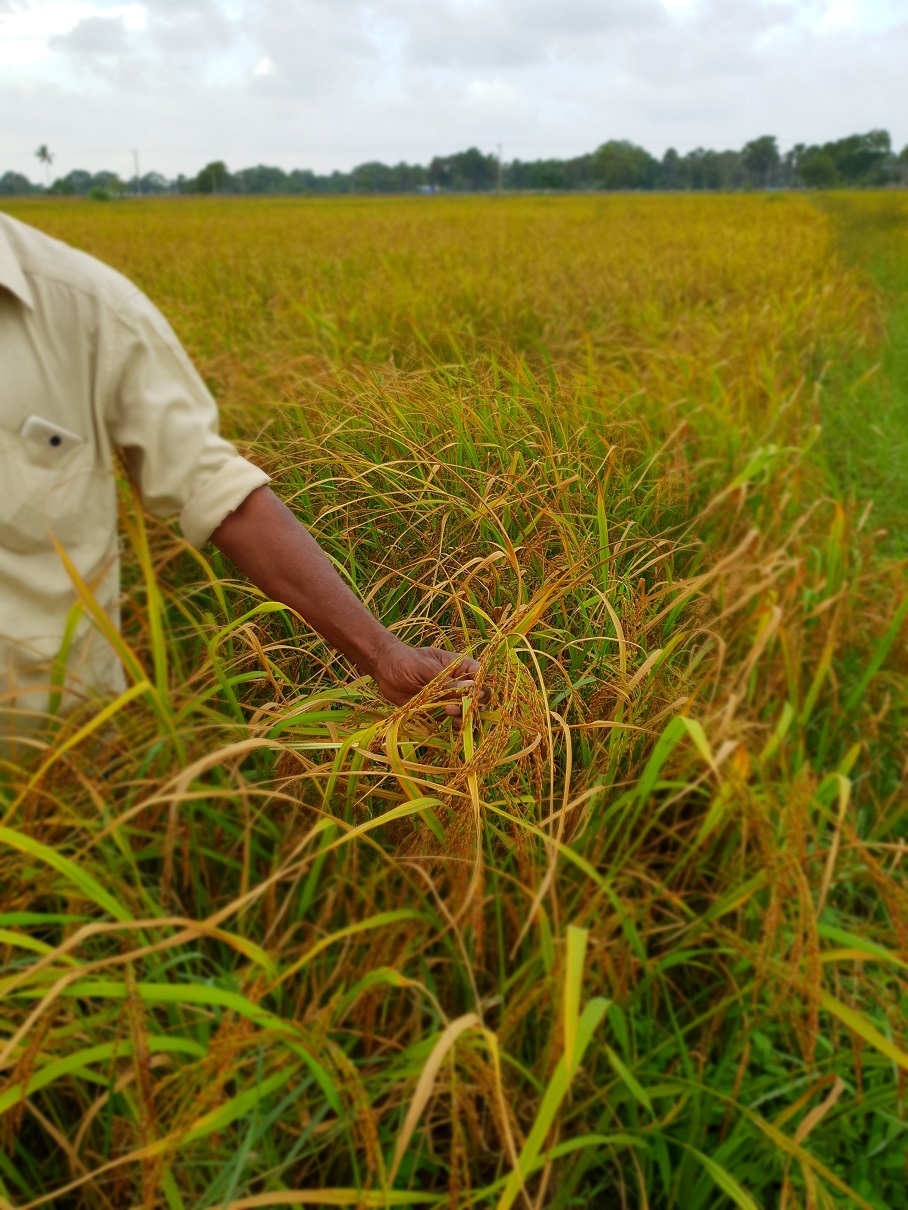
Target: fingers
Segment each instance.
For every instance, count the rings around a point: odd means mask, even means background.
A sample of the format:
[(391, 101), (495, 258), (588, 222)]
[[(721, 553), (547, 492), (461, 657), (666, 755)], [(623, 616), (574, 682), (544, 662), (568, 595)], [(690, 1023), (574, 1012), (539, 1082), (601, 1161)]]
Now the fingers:
[(438, 649), (430, 649), (450, 676), (457, 676), (463, 678), (471, 678), (480, 672), (481, 666), (478, 661), (470, 657)]
[[(445, 693), (457, 693), (459, 697), (475, 695), (476, 689), (473, 678), (481, 669), (480, 664), (475, 660), (468, 657), (461, 657), (456, 665), (452, 663), (447, 671), (451, 679), (445, 683)], [(490, 697), (490, 692), (488, 686), (483, 686), (478, 693), (478, 702), (483, 705), (488, 704)], [(458, 706), (456, 713), (461, 714)], [(446, 707), (447, 713), (452, 712)]]
[(460, 680), (451, 685), (450, 689), (445, 690), (446, 698), (449, 694), (453, 698), (456, 693), (456, 699), (444, 703), (443, 709), (447, 715), (458, 718), (462, 716), (463, 710), (464, 698), (472, 698), (480, 708), (488, 705), (491, 699), (490, 689), (486, 685), (478, 690), (472, 681)]
[(388, 700), (397, 705), (404, 705), (432, 682), (436, 680), (435, 704), (443, 709), (446, 715), (457, 718), (461, 717), (463, 698), (470, 698), (478, 706), (489, 705), (491, 695), (488, 686), (477, 687), (475, 680), (482, 672), (481, 664), (471, 657), (437, 648), (409, 649), (406, 661), (398, 657), (391, 667), (377, 670), (374, 675), (381, 691)]
[(469, 704), (466, 699), (470, 698), (480, 712), (491, 703), (491, 695), (488, 687), (483, 687), (478, 694), (474, 690), (460, 695), (458, 700), (448, 701), (441, 706), (445, 714), (459, 722), (464, 716), (465, 708), (469, 708)]
[(460, 696), (471, 695), (474, 691), (474, 684), (472, 680), (458, 680), (449, 682), (445, 686), (446, 693), (456, 693)]
[(449, 717), (459, 720), (463, 717), (464, 711), (464, 696), (462, 695), (459, 700), (447, 702), (443, 706), (444, 713)]
[[(481, 665), (477, 660), (466, 656), (458, 657), (454, 656), (452, 660), (458, 660), (456, 664), (452, 662), (449, 668), (449, 676), (458, 678), (452, 681), (451, 688), (461, 694), (473, 695), (477, 691), (473, 680), (481, 671)], [(491, 699), (490, 688), (484, 684), (478, 691), (478, 700), (481, 705), (487, 705)]]

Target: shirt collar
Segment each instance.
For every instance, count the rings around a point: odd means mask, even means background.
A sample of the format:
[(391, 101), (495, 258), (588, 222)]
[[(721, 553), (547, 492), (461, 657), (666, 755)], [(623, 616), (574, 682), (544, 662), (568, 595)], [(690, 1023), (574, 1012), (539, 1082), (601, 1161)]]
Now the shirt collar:
[(3, 222), (0, 220), (0, 286), (8, 289), (28, 307), (33, 309), (34, 305), (33, 294), (17, 257), (6, 235)]

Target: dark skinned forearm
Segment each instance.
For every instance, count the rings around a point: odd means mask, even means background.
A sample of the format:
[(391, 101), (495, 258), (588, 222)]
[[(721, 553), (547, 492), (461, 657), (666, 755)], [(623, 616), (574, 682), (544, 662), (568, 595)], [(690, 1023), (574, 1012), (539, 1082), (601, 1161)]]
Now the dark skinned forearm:
[(315, 539), (267, 486), (255, 490), (216, 530), (211, 538), (221, 551), (271, 599), (288, 606), (363, 672), (375, 676), (378, 667), (399, 642), (369, 611), (343, 581)]
[[(402, 706), (438, 677), (440, 694), (447, 714), (460, 715), (463, 696), (474, 690), (474, 678), (480, 668), (478, 661), (433, 647), (413, 647), (399, 640), (371, 614), (342, 580), (317, 542), (267, 487), (256, 489), (217, 529), (211, 539), (268, 597), (290, 607), (339, 651), (346, 655), (361, 671), (372, 676), (386, 700)], [(487, 691), (482, 690), (479, 701), (487, 700)]]

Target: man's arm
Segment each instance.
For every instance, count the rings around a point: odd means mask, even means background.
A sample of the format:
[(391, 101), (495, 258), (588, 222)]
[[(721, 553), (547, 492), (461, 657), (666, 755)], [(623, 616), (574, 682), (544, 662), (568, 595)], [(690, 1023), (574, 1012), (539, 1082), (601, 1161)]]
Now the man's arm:
[[(479, 666), (476, 661), (434, 648), (411, 648), (386, 629), (347, 587), (318, 543), (268, 487), (259, 487), (213, 531), (211, 541), (270, 598), (290, 607), (362, 672), (374, 677), (383, 696), (394, 704), (404, 704), (446, 667), (458, 678), (451, 686), (466, 691)], [(452, 703), (445, 707), (449, 714), (459, 714), (459, 707)]]
[[(452, 689), (468, 689), (477, 663), (433, 648), (415, 649), (400, 641), (376, 620), (344, 584), (317, 543), (265, 485), (269, 477), (237, 454), (235, 448), (219, 436), (216, 404), (162, 315), (138, 292), (116, 314), (111, 364), (113, 368), (105, 414), (112, 442), (123, 452), (129, 472), (139, 487), (145, 506), (158, 517), (179, 513), (184, 538), (200, 548), (210, 539), (269, 597), (290, 607), (365, 673), (374, 676), (383, 695), (395, 704), (404, 704), (445, 668), (452, 672)], [(445, 709), (454, 716), (460, 709), (452, 702)]]

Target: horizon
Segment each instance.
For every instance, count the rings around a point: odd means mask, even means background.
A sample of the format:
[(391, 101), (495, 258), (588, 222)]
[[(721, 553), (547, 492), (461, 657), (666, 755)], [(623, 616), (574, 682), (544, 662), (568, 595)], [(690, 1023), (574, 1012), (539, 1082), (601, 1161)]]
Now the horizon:
[[(229, 180), (258, 170), (279, 171), (288, 176), (295, 174), (311, 174), (323, 181), (333, 177), (351, 178), (359, 171), (380, 166), (392, 171), (403, 168), (426, 173), (436, 161), (452, 161), (479, 150), (476, 146), (433, 156), (425, 163), (401, 161), (387, 162), (375, 158), (363, 161), (346, 170), (335, 168), (325, 173), (319, 173), (304, 164), (287, 169), (261, 161), (235, 168), (223, 161), (206, 161), (192, 177), (182, 173), (169, 177), (154, 167), (147, 168), (137, 177), (135, 173), (124, 177), (107, 168), (97, 168), (79, 165), (62, 174), (55, 171), (46, 173), (52, 186), (56, 185), (74, 175), (83, 173), (98, 178), (106, 176), (115, 177), (128, 188), (136, 181), (142, 182), (152, 176), (158, 176), (166, 182), (169, 191), (180, 192), (172, 188), (181, 183), (191, 187), (213, 164), (223, 164)], [(646, 149), (627, 140), (612, 140), (645, 153), (656, 164), (664, 164), (666, 156), (674, 151), (682, 162), (702, 151), (706, 155), (725, 157), (740, 157), (747, 151), (747, 143), (741, 148), (711, 148), (701, 143), (694, 148), (686, 151), (668, 148), (661, 160)], [(802, 140), (786, 150), (773, 135), (760, 136), (760, 142), (768, 138), (774, 140), (782, 163), (800, 149), (821, 150), (844, 142), (849, 139), (865, 139), (872, 134), (883, 134), (891, 138), (889, 129), (882, 129), (866, 132), (854, 132), (823, 144), (805, 144)], [(546, 163), (565, 164), (595, 157), (607, 143), (573, 157), (553, 156), (534, 160), (502, 159), (501, 164), (506, 173), (519, 165), (528, 167)], [(908, 143), (901, 149), (893, 139), (889, 162), (908, 159)], [(35, 179), (28, 173), (21, 173), (37, 193), (49, 192), (47, 183)], [(796, 187), (797, 169), (788, 169), (788, 179), (776, 182), (774, 187)], [(687, 186), (638, 186), (626, 188), (657, 188), (679, 189)], [(0, 178), (13, 172), (0, 163)], [(36, 149), (35, 156), (41, 166), (40, 153), (45, 147)], [(559, 186), (546, 186), (546, 191), (559, 191)], [(51, 155), (51, 164), (57, 160), (51, 148), (47, 148)], [(581, 186), (566, 187), (565, 191), (575, 190)], [(530, 192), (539, 187), (530, 185)], [(510, 186), (517, 190), (526, 187)], [(369, 185), (362, 192), (369, 192)], [(701, 189), (709, 186), (694, 186)], [(444, 192), (446, 187), (438, 186)], [(388, 192), (379, 188), (378, 192)], [(488, 158), (494, 158), (490, 152)]]

